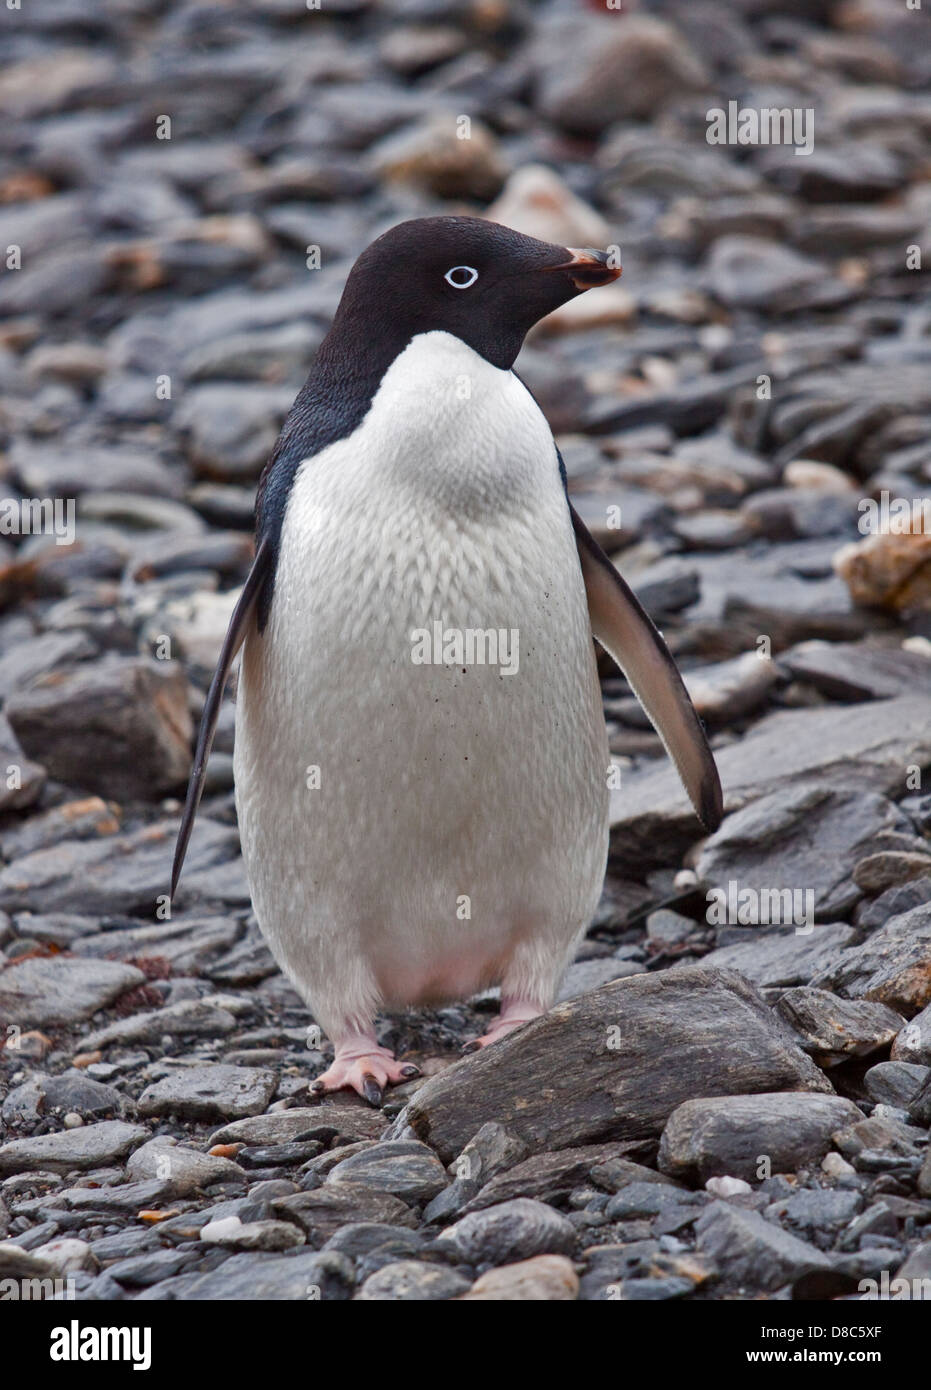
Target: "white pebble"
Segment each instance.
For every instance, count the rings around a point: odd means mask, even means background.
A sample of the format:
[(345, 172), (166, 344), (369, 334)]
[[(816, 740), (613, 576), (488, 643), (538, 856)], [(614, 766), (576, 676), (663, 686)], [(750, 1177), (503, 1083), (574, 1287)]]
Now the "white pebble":
[(856, 1170), (841, 1154), (835, 1151), (829, 1151), (821, 1162), (821, 1170), (829, 1177), (839, 1177), (853, 1174)]
[(742, 1179), (729, 1176), (710, 1177), (705, 1184), (705, 1189), (713, 1195), (724, 1198), (746, 1193), (750, 1193), (752, 1189), (749, 1183)]

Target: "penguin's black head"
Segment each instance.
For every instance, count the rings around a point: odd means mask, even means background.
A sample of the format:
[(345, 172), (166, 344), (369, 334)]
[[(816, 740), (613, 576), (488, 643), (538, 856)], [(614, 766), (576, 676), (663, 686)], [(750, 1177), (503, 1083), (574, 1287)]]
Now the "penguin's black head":
[(614, 281), (622, 270), (606, 252), (576, 249), (543, 242), (480, 218), (448, 216), (412, 220), (399, 224), (374, 241), (358, 258), (349, 276), (333, 328), (352, 339), (358, 351), (389, 339), (399, 352), (416, 334), (440, 330), (458, 337), (498, 368), (510, 368), (528, 331), (540, 319), (585, 290)]

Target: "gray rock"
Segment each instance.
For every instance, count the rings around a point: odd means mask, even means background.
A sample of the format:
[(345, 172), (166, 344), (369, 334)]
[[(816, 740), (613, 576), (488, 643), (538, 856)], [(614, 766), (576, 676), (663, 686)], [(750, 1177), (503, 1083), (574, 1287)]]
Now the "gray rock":
[(448, 1249), (465, 1262), (472, 1265), (500, 1265), (545, 1253), (570, 1254), (576, 1249), (576, 1231), (568, 1219), (543, 1203), (525, 1198), (518, 1198), (465, 1216), (437, 1237), (437, 1247)]
[(810, 988), (788, 989), (777, 1002), (776, 1009), (798, 1036), (802, 1047), (823, 1067), (852, 1057), (865, 1056), (889, 1046), (907, 1025), (901, 1015), (884, 1005), (865, 1000), (859, 1001), (844, 1000), (829, 991)]
[(890, 1055), (892, 1060), (931, 1066), (931, 1003), (900, 1030), (893, 1043)]
[(351, 1222), (340, 1227), (326, 1242), (323, 1249), (341, 1252), (361, 1266), (374, 1259), (379, 1266), (388, 1260), (394, 1262), (403, 1260), (418, 1253), (424, 1244), (423, 1236), (418, 1232), (393, 1225), (370, 1222)]
[(663, 21), (640, 15), (627, 15), (623, 25), (614, 24), (612, 15), (584, 15), (568, 17), (561, 16), (540, 33), (536, 48), (541, 81), (536, 104), (545, 117), (575, 135), (596, 136), (616, 121), (645, 119), (653, 115), (669, 98), (704, 87), (706, 77), (703, 66), (679, 32)]
[[(156, 924), (84, 935), (75, 945), (75, 953), (84, 956), (156, 957), (169, 963), (176, 974), (201, 974), (201, 967), (235, 942), (242, 933), (241, 924), (233, 918), (192, 914)], [(192, 1016), (185, 1021), (195, 1031), (196, 1018)]]
[(77, 1022), (108, 1006), (126, 991), (145, 983), (145, 974), (135, 967), (114, 961), (77, 959), (69, 956), (31, 957), (8, 968), (0, 977), (0, 1014), (6, 1021), (32, 1028)]
[(764, 904), (772, 900), (773, 921), (787, 925), (811, 924), (813, 920), (833, 921), (850, 909), (861, 895), (852, 876), (866, 849), (885, 833), (909, 833), (910, 822), (888, 799), (874, 794), (834, 791), (816, 784), (803, 783), (775, 791), (727, 817), (720, 828), (706, 842), (695, 869), (702, 882), (727, 891), (730, 880), (761, 895)]
[(212, 1064), (195, 1066), (176, 1071), (147, 1087), (137, 1101), (140, 1114), (154, 1116), (173, 1114), (181, 1118), (203, 1120), (234, 1119), (263, 1113), (277, 1089), (278, 1080), (275, 1072), (259, 1069)]
[(808, 1236), (816, 1236), (821, 1233), (832, 1234), (848, 1226), (863, 1208), (863, 1197), (859, 1192), (816, 1188), (799, 1192), (766, 1208), (765, 1215), (768, 1220), (784, 1222), (794, 1230)]
[(662, 1134), (658, 1163), (662, 1171), (676, 1178), (704, 1182), (711, 1176), (729, 1176), (758, 1181), (761, 1156), (768, 1159), (771, 1172), (789, 1172), (818, 1162), (831, 1147), (834, 1132), (861, 1119), (862, 1114), (854, 1103), (837, 1096), (805, 1094), (798, 1092), (687, 1100), (672, 1113)]
[(271, 1205), (276, 1215), (282, 1219), (294, 1222), (305, 1232), (309, 1243), (317, 1247), (321, 1246), (351, 1221), (414, 1228), (417, 1224), (417, 1218), (410, 1205), (394, 1195), (356, 1184), (334, 1183), (273, 1200)]
[(414, 1260), (403, 1260), (386, 1265), (367, 1278), (355, 1296), (361, 1301), (443, 1301), (458, 1298), (469, 1289), (471, 1281), (451, 1269)]
[(708, 278), (713, 294), (726, 306), (747, 309), (767, 309), (777, 313), (792, 312), (800, 307), (833, 304), (847, 300), (850, 292), (843, 284), (826, 276), (823, 263), (800, 255), (789, 247), (760, 237), (735, 235), (721, 237), (713, 244), (708, 263)]
[(804, 985), (840, 960), (844, 949), (856, 939), (856, 931), (845, 923), (815, 924), (810, 934), (800, 933), (791, 928), (768, 930), (752, 928), (740, 928), (726, 932), (727, 942), (705, 956), (702, 961), (706, 967), (738, 971), (759, 986), (765, 996), (780, 995), (788, 987)]
[(634, 962), (622, 961), (612, 957), (606, 957), (576, 962), (568, 967), (558, 991), (555, 1002), (559, 1004), (578, 997), (614, 980), (644, 973), (645, 967)]
[[(170, 867), (177, 830), (176, 820), (158, 822), (127, 834), (111, 836), (104, 840), (66, 841), (25, 856), (0, 870), (0, 908), (15, 911), (28, 910), (42, 912), (69, 911), (74, 905), (74, 882), (81, 881), (81, 905), (84, 913), (105, 915), (144, 911), (151, 914), (170, 882)], [(234, 827), (221, 825), (201, 815), (193, 831), (186, 864), (189, 873), (222, 862), (228, 874), (231, 857), (238, 852), (238, 835)]]
[(696, 1225), (697, 1250), (718, 1267), (726, 1284), (736, 1289), (774, 1291), (813, 1271), (830, 1269), (830, 1261), (821, 1251), (767, 1221), (756, 1212), (739, 1208), (722, 1201), (715, 1201), (701, 1216)]
[(349, 1185), (357, 1184), (396, 1195), (412, 1203), (428, 1201), (435, 1197), (447, 1186), (449, 1179), (441, 1163), (427, 1146), (416, 1141), (398, 1140), (391, 1142), (383, 1142), (345, 1159), (330, 1169), (326, 1181)]
[(129, 657), (112, 658), (48, 678), (10, 697), (5, 714), (28, 756), (37, 756), (54, 777), (118, 800), (152, 799), (185, 782), (190, 765), (191, 724), (184, 673), (176, 663)]
[(217, 1269), (203, 1275), (187, 1285), (183, 1293), (184, 1300), (207, 1301), (235, 1301), (272, 1299), (276, 1301), (319, 1301), (344, 1300), (352, 1297), (353, 1273), (351, 1263), (337, 1252), (311, 1253), (300, 1250), (291, 1254), (259, 1260), (252, 1254), (239, 1254), (228, 1259)]
[(248, 1145), (270, 1145), (296, 1142), (302, 1140), (319, 1140), (328, 1144), (337, 1137), (342, 1145), (361, 1140), (374, 1140), (381, 1137), (388, 1125), (387, 1117), (380, 1111), (361, 1104), (342, 1103), (337, 1101), (306, 1108), (299, 1107), (235, 1121), (214, 1132), (210, 1139), (211, 1146), (238, 1142)]
[(931, 662), (918, 653), (891, 646), (876, 646), (868, 642), (846, 643), (809, 641), (780, 654), (777, 663), (796, 679), (811, 684), (829, 699), (848, 701), (882, 699), (909, 694), (919, 688), (931, 688)]
[(133, 1043), (157, 1043), (167, 1035), (174, 1037), (200, 1037), (217, 1038), (234, 1031), (237, 1025), (236, 1013), (243, 1013), (250, 1007), (240, 998), (227, 995), (210, 995), (198, 999), (184, 1000), (157, 1010), (136, 1014), (108, 1025), (82, 1038), (81, 1045), (83, 1051), (102, 1049), (113, 1044), (127, 1045)]
[(864, 1076), (864, 1083), (871, 1100), (907, 1110), (921, 1089), (931, 1078), (931, 1067), (904, 1061), (890, 1061), (877, 1064), (869, 1069)]
[[(827, 1083), (749, 984), (737, 974), (691, 967), (620, 981), (560, 1006), (494, 1046), (454, 1065), (422, 1085), (395, 1125), (410, 1125), (447, 1163), (460, 1152), (478, 1124), (495, 1119), (524, 1140), (532, 1153), (575, 1144), (657, 1136), (672, 1110), (695, 1091), (722, 1094), (783, 1089), (825, 1091)], [(677, 1057), (674, 1070), (665, 1065), (670, 1055)]]
[[(564, 1202), (575, 1189), (583, 1186), (591, 1178), (598, 1181), (593, 1174), (606, 1172), (610, 1165), (625, 1161), (623, 1156), (635, 1146), (620, 1144), (587, 1146), (534, 1155), (490, 1179), (469, 1203), (468, 1210), (474, 1211), (519, 1197), (526, 1197), (552, 1204)], [(635, 1171), (639, 1166), (630, 1162), (629, 1169)]]
[(33, 637), (28, 644), (18, 644), (0, 657), (0, 697), (5, 699), (16, 691), (28, 688), (37, 678), (66, 666), (97, 656), (97, 647), (83, 632), (53, 633)]
[(122, 1158), (150, 1136), (148, 1129), (141, 1125), (112, 1120), (48, 1134), (13, 1140), (0, 1147), (0, 1175), (35, 1170), (65, 1173), (75, 1169), (93, 1169)]
[(525, 1142), (496, 1122), (487, 1122), (469, 1141), (449, 1168), (453, 1181), (429, 1203), (424, 1212), (424, 1219), (429, 1222), (448, 1220), (461, 1212), (472, 1198), (497, 1175), (506, 1171), (526, 1157), (529, 1148)]
[(931, 904), (926, 903), (890, 919), (861, 945), (850, 947), (841, 954), (836, 964), (828, 967), (810, 982), (817, 987), (827, 987), (853, 999), (867, 998), (881, 1002), (909, 1017), (922, 1010), (931, 1000)]
[(156, 1179), (171, 1180), (177, 1195), (185, 1195), (219, 1182), (246, 1181), (246, 1174), (240, 1166), (226, 1158), (216, 1157), (180, 1144), (170, 1136), (162, 1135), (143, 1145), (131, 1154), (126, 1166), (127, 1176), (134, 1181)]
[[(729, 812), (798, 780), (816, 781), (827, 788), (886, 794), (901, 793), (902, 768), (909, 765), (925, 766), (931, 759), (931, 738), (927, 718), (927, 699), (921, 694), (910, 694), (898, 698), (844, 708), (789, 710), (766, 716), (743, 739), (716, 751), (716, 760), (725, 790), (725, 807)], [(665, 853), (690, 844), (697, 835), (697, 825), (674, 769), (666, 763), (625, 780), (623, 789), (611, 793), (612, 852), (623, 862), (641, 866), (656, 862), (656, 845), (662, 845)]]
[(305, 1243), (305, 1236), (292, 1222), (268, 1220), (243, 1222), (235, 1215), (208, 1224), (201, 1229), (200, 1238), (205, 1244), (235, 1249), (270, 1252), (279, 1252), (295, 1248)]

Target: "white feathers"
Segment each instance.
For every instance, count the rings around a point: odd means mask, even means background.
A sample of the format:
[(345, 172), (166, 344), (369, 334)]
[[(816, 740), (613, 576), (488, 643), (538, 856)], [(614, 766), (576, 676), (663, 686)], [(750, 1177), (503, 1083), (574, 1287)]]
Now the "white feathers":
[[(523, 385), (446, 333), (417, 336), (389, 369), (361, 427), (301, 466), (286, 511), (271, 617), (264, 635), (251, 633), (245, 646), (237, 712), (236, 785), (243, 848), (259, 921), (277, 957), (333, 1040), (367, 1020), (378, 1006), (463, 996), (493, 981), (547, 1006), (569, 954), (598, 901), (607, 847), (607, 747), (584, 587), (549, 426)], [(507, 676), (495, 664), (449, 665), (413, 660), (414, 632), (483, 629), (519, 633), (519, 668)]]

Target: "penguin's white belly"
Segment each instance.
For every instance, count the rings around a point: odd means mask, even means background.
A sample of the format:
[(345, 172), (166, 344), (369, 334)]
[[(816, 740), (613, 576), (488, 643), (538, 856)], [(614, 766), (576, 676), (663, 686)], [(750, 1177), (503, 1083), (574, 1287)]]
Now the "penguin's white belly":
[(376, 1007), (460, 997), (496, 980), (548, 1003), (571, 949), (597, 904), (607, 848), (607, 745), (583, 582), (549, 428), (524, 386), (446, 334), (417, 337), (388, 372), (361, 428), (302, 466), (288, 502), (269, 625), (247, 639), (239, 688), (235, 769), (243, 848), (259, 922), (278, 958), (331, 1036)]

